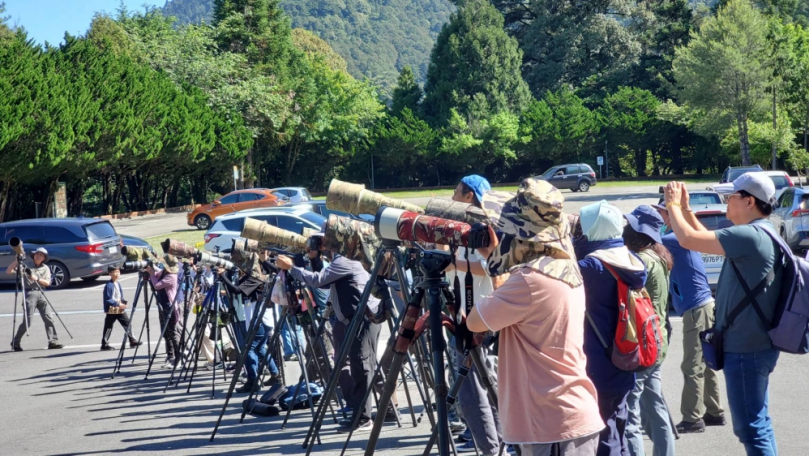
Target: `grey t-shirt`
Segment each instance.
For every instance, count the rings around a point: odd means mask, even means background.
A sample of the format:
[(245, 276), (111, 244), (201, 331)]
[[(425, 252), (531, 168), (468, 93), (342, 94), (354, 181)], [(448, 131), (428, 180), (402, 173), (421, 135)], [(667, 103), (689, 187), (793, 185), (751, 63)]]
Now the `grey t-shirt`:
[[(716, 328), (722, 328), (733, 310), (746, 296), (731, 265), (730, 260), (734, 262), (744, 278), (750, 290), (766, 277), (777, 261), (782, 260), (779, 248), (763, 229), (748, 225), (740, 225), (715, 231), (716, 235), (724, 250), (726, 258), (717, 284), (716, 309)], [(724, 351), (736, 353), (749, 353), (762, 351), (771, 348), (771, 342), (767, 333), (768, 329), (758, 316), (751, 304), (735, 320), (732, 326), (726, 329), (724, 339)], [(757, 301), (769, 324), (772, 320), (780, 289), (782, 271), (779, 267), (774, 279), (757, 297)]]
[[(51, 273), (49, 267), (44, 264), (38, 267), (29, 267), (33, 272), (34, 277), (43, 280), (50, 282), (51, 280)], [(34, 286), (34, 282), (30, 280), (27, 274), (23, 273), (26, 281), (26, 286), (29, 290), (32, 289), (39, 289)]]

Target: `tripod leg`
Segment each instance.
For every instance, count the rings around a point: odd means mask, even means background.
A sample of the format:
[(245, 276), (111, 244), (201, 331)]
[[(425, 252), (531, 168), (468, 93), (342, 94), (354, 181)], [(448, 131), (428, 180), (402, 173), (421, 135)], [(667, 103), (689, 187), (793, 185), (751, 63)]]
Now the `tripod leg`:
[(171, 321), (171, 317), (165, 316), (165, 322), (162, 326), (161, 334), (156, 346), (153, 354), (150, 359), (146, 374), (144, 380), (147, 380), (152, 368), (155, 359), (157, 355), (160, 344), (163, 339), (166, 330)]
[[(187, 394), (189, 393), (193, 383), (193, 380), (197, 370), (199, 358), (199, 352), (200, 352), (203, 340), (201, 329), (197, 331), (196, 340), (196, 345), (194, 353), (196, 354), (193, 364), (193, 368), (190, 369), (191, 372), (188, 385), (186, 392)], [(210, 314), (210, 310), (206, 308), (203, 315), (202, 325), (206, 324), (209, 319)], [(189, 365), (190, 367), (190, 360)]]
[[(123, 339), (111, 378), (114, 379), (116, 373), (120, 372), (120, 369), (123, 362), (127, 339), (127, 336), (131, 337), (132, 327), (133, 329), (134, 316), (143, 287), (144, 282), (141, 276), (139, 274), (139, 280), (136, 289), (133, 301), (133, 306), (130, 312), (130, 321), (129, 328)], [(137, 347), (135, 347), (136, 351)]]
[(41, 295), (45, 300), (47, 304), (56, 316), (71, 339), (73, 339), (73, 337), (61, 318), (61, 317), (53, 306), (49, 299), (42, 288), (38, 283), (34, 283), (37, 289)]

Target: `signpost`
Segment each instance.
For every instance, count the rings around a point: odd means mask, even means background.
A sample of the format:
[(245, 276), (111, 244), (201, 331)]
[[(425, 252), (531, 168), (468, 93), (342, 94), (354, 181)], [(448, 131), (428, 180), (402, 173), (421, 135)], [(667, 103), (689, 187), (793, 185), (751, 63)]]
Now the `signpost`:
[(602, 171), (602, 167), (604, 163), (604, 157), (602, 156), (597, 156), (597, 164), (599, 167), (599, 179), (603, 178)]
[(238, 181), (239, 173), (238, 166), (234, 164), (233, 169), (234, 187), (234, 191), (237, 190), (238, 190), (237, 181)]

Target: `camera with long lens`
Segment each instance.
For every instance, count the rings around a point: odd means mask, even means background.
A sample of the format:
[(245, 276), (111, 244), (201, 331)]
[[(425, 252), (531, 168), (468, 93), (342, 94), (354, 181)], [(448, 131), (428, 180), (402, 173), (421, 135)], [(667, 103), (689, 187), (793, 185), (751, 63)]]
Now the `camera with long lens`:
[(468, 247), (474, 249), (488, 246), (491, 241), (489, 234), (488, 226), (482, 223), (470, 224), (458, 221), (426, 215), (394, 208), (382, 207), (376, 215), (374, 226), (378, 236), (384, 239), (419, 242)]
[(268, 224), (262, 221), (246, 217), (241, 234), (241, 237), (251, 240), (258, 241), (259, 245), (269, 248), (293, 254), (298, 253), (305, 253), (307, 238), (298, 234)]
[(231, 251), (228, 259), (239, 269), (251, 277), (261, 280), (265, 280), (266, 278), (261, 267), (258, 251), (258, 242), (254, 240), (249, 240), (233, 239)]
[(131, 262), (144, 261), (149, 260), (153, 261), (158, 260), (151, 251), (145, 248), (136, 247), (130, 246), (123, 246), (121, 251), (126, 260)]
[(18, 258), (24, 257), (25, 253), (22, 240), (18, 237), (12, 237), (9, 241), (9, 245), (16, 254)]
[(160, 243), (163, 252), (180, 258), (193, 258), (200, 252), (197, 248), (189, 245), (181, 241), (171, 239), (167, 239)]
[(154, 263), (153, 259), (149, 258), (145, 260), (125, 261), (122, 266), (122, 270), (127, 271), (132, 271), (141, 270), (151, 266), (154, 267)]
[(381, 242), (372, 225), (368, 223), (348, 218), (330, 214), (324, 230), (321, 243), (324, 248), (352, 260), (360, 261), (364, 268), (369, 271), (372, 269), (376, 253), (381, 246)]
[(419, 213), (423, 213), (423, 209), (416, 205), (398, 199), (387, 197), (381, 194), (365, 189), (364, 185), (345, 182), (333, 179), (330, 184), (327, 195), (326, 202), (327, 208), (352, 214), (358, 215), (362, 214), (375, 215), (381, 207), (387, 207), (396, 208)]
[(428, 202), (424, 210), (424, 215), (462, 222), (472, 225), (479, 223), (488, 224), (489, 219), (485, 212), (480, 208), (472, 204), (460, 202), (439, 198), (431, 198)]
[(236, 266), (232, 262), (218, 257), (206, 252), (199, 252), (194, 259), (198, 263), (202, 263), (210, 265), (213, 267), (218, 267), (226, 269), (232, 269)]

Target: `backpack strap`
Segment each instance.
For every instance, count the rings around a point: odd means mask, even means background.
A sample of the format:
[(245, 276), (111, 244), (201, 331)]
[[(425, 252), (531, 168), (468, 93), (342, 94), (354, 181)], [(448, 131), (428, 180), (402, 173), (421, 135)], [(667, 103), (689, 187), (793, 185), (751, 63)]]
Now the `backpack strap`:
[(609, 349), (609, 346), (601, 333), (598, 329), (593, 320), (589, 312), (585, 310), (585, 316), (591, 326), (595, 332), (598, 338), (602, 345), (605, 349)]
[(722, 329), (723, 331), (732, 325), (735, 320), (747, 306), (752, 305), (760, 320), (768, 328), (770, 325), (758, 303), (757, 298), (761, 293), (765, 287), (772, 283), (775, 277), (776, 269), (780, 269), (780, 263), (777, 263), (759, 283), (751, 290), (733, 260), (730, 260), (732, 268), (735, 273), (740, 284), (746, 295), (739, 304), (737, 304), (729, 316), (727, 321)]

